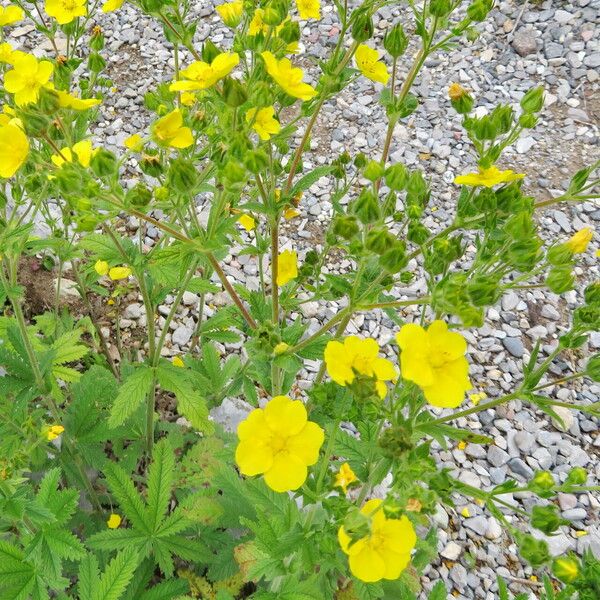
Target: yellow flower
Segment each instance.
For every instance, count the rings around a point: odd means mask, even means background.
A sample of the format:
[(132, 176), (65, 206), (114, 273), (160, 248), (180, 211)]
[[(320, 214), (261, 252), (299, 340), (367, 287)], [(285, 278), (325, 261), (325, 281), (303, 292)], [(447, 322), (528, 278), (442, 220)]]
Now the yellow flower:
[(0, 44), (0, 62), (3, 63), (12, 64), (14, 60), (14, 55), (16, 51), (13, 48), (9, 42), (5, 42)]
[(121, 8), (122, 5), (124, 4), (125, 0), (108, 0), (103, 4), (102, 8), (102, 12), (107, 13), (115, 11)]
[(125, 147), (131, 151), (135, 152), (139, 152), (143, 149), (144, 141), (141, 135), (137, 134), (133, 134), (125, 139), (123, 143)]
[(287, 343), (283, 342), (279, 342), (273, 349), (273, 353), (276, 357), (284, 353), (288, 350), (290, 346)]
[(488, 397), (487, 396), (485, 392), (482, 392), (478, 393), (474, 393), (469, 395), (469, 398), (474, 405), (477, 406), (481, 400), (482, 400)]
[(355, 55), (355, 60), (358, 68), (364, 76), (373, 81), (387, 85), (390, 76), (384, 63), (379, 60), (379, 52), (364, 44), (358, 46)]
[(183, 117), (180, 109), (175, 109), (154, 123), (152, 130), (155, 137), (159, 143), (176, 148), (187, 148), (195, 142), (190, 128), (183, 126)]
[(0, 177), (7, 178), (12, 177), (25, 161), (29, 152), (29, 143), (25, 134), (19, 126), (13, 121), (0, 126)]
[(252, 124), (252, 128), (257, 132), (261, 140), (268, 140), (273, 135), (278, 134), (281, 128), (279, 121), (275, 117), (274, 106), (262, 108), (260, 109), (250, 108), (246, 114), (246, 122)]
[(54, 90), (58, 96), (59, 100), (59, 106), (63, 108), (68, 108), (80, 111), (86, 110), (100, 104), (102, 100), (95, 98), (84, 99), (72, 95), (67, 92), (60, 90)]
[(467, 90), (464, 89), (460, 84), (456, 83), (452, 83), (449, 87), (448, 91), (448, 95), (451, 100), (458, 100), (462, 97), (467, 94)]
[(288, 95), (304, 100), (308, 100), (314, 97), (317, 93), (315, 89), (308, 84), (302, 81), (304, 74), (301, 68), (293, 67), (289, 59), (283, 58), (279, 60), (269, 51), (265, 51), (260, 54), (264, 59), (267, 71), (272, 78)]
[(109, 270), (109, 265), (107, 261), (99, 260), (97, 260), (94, 266), (95, 271), (99, 274), (97, 275), (103, 276), (107, 274)]
[(346, 495), (348, 486), (358, 480), (356, 475), (347, 462), (344, 462), (341, 466), (338, 472), (335, 477), (335, 482), (334, 487), (340, 487)]
[(196, 101), (196, 95), (190, 92), (182, 92), (180, 97), (180, 101), (182, 105), (187, 106), (192, 106)]
[(252, 231), (256, 227), (255, 219), (251, 215), (247, 214), (242, 214), (238, 219), (238, 223), (248, 232)]
[(576, 532), (575, 530), (575, 535), (577, 538), (587, 536), (588, 534), (588, 532), (584, 530), (577, 530)]
[(257, 8), (254, 13), (248, 27), (248, 36), (254, 36), (260, 33), (264, 33), (268, 30), (268, 26), (264, 23), (263, 19), (264, 13), (264, 9)]
[(65, 428), (60, 425), (51, 425), (46, 430), (46, 440), (51, 441), (57, 438), (64, 432)]
[(237, 0), (229, 3), (222, 4), (216, 7), (216, 9), (224, 23), (229, 27), (234, 28), (240, 23), (243, 11), (243, 4), (242, 0)]
[(427, 401), (434, 406), (443, 407), (456, 407), (463, 402), (466, 391), (471, 388), (468, 372), (469, 367), (465, 355), (467, 347), (465, 339), (459, 333), (449, 332), (446, 323), (436, 319), (427, 330), (416, 324), (405, 324), (396, 336), (397, 341), (402, 351), (400, 357), (400, 365), (403, 378), (417, 384), (422, 390)]
[(276, 285), (281, 286), (296, 278), (298, 274), (297, 261), (297, 253), (294, 251), (286, 250), (278, 255), (278, 268)]
[(593, 230), (589, 227), (585, 227), (574, 234), (565, 244), (570, 251), (575, 254), (584, 253), (593, 237)]
[(86, 0), (46, 0), (45, 5), (45, 9), (48, 14), (56, 19), (59, 24), (63, 25), (71, 22), (78, 17), (87, 15)]
[(221, 53), (209, 64), (202, 61), (193, 62), (190, 66), (180, 72), (182, 80), (173, 82), (169, 88), (172, 91), (191, 91), (208, 89), (218, 81), (228, 75), (239, 62), (239, 55), (236, 53)]
[(107, 521), (107, 527), (110, 529), (115, 529), (119, 527), (122, 521), (122, 519), (120, 515), (113, 513), (111, 513)]
[(14, 5), (9, 5), (7, 6), (0, 6), (0, 27), (4, 27), (16, 23), (24, 18), (24, 14), (23, 10), (19, 7)]
[(284, 212), (283, 216), (286, 220), (290, 220), (300, 215), (300, 213), (297, 209), (293, 208), (287, 208)]
[(61, 167), (66, 162), (73, 162), (73, 153), (80, 164), (85, 168), (89, 167), (92, 156), (95, 154), (96, 150), (93, 150), (91, 140), (83, 140), (73, 145), (72, 148), (66, 147), (61, 149), (60, 154), (51, 155), (51, 160), (57, 167)]
[(324, 440), (324, 431), (315, 423), (307, 420), (307, 412), (302, 402), (292, 400), (285, 396), (276, 396), (262, 409), (254, 409), (238, 427), (237, 432), (239, 442), (235, 454), (236, 462), (242, 474), (249, 476), (262, 474), (267, 485), (276, 492), (284, 492), (298, 489), (305, 481), (308, 475), (307, 467), (318, 462), (320, 448)]
[(300, 17), (305, 20), (310, 19), (317, 19), (317, 20), (321, 18), (320, 11), (320, 0), (296, 0), (296, 4)]
[(23, 53), (16, 58), (13, 63), (14, 68), (4, 74), (4, 87), (9, 93), (14, 94), (15, 103), (19, 106), (26, 105), (37, 101), (41, 87), (48, 83), (53, 71), (53, 66), (51, 62), (43, 60), (39, 61), (32, 55)]
[(469, 507), (464, 507), (461, 511), (461, 515), (466, 518), (470, 518), (471, 514), (468, 508)]
[(108, 275), (110, 279), (114, 281), (128, 278), (132, 274), (132, 270), (128, 267), (123, 266), (119, 267), (114, 267), (109, 269)]
[(465, 441), (462, 440), (458, 442), (457, 447), (459, 450), (463, 450), (466, 448), (467, 444)]
[(349, 336), (344, 339), (343, 343), (338, 341), (329, 341), (325, 349), (324, 358), (328, 373), (332, 380), (340, 385), (345, 386), (352, 383), (357, 375), (362, 375), (376, 379), (375, 385), (380, 398), (384, 398), (387, 392), (385, 381), (396, 381), (397, 373), (394, 366), (389, 360), (379, 357), (379, 347), (376, 341), (370, 338), (363, 339), (355, 336)]
[(507, 183), (524, 178), (524, 174), (515, 173), (511, 170), (500, 171), (496, 166), (492, 166), (486, 169), (479, 168), (479, 172), (475, 173), (471, 173), (459, 176), (454, 179), (454, 183), (469, 186), (484, 186), (489, 188), (502, 183)]
[(184, 361), (178, 356), (174, 356), (172, 359), (172, 364), (177, 367), (181, 368), (185, 366)]
[(600, 249), (598, 249), (595, 254), (596, 257), (599, 258), (600, 258)]
[(372, 499), (365, 503), (360, 512), (366, 517), (370, 518), (370, 533), (354, 542), (343, 526), (338, 529), (338, 539), (343, 552), (349, 556), (349, 567), (353, 575), (364, 582), (376, 582), (382, 579), (397, 579), (410, 561), (411, 553), (416, 544), (416, 535), (413, 525), (404, 514), (400, 519), (387, 519), (381, 507), (382, 499)]

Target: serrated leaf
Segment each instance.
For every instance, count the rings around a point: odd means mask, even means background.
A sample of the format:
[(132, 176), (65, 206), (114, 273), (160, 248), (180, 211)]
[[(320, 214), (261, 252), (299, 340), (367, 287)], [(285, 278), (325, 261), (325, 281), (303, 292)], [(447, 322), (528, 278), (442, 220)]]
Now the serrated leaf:
[(131, 376), (125, 381), (121, 387), (113, 405), (108, 422), (109, 426), (113, 428), (123, 424), (135, 411), (151, 392), (154, 381), (154, 369), (145, 365), (139, 365), (135, 370)]
[(53, 361), (55, 365), (61, 365), (65, 363), (77, 361), (88, 353), (88, 348), (84, 345), (78, 343), (81, 337), (81, 330), (75, 329), (65, 333), (54, 342), (51, 347), (55, 352)]
[(61, 558), (76, 561), (85, 556), (85, 550), (83, 545), (79, 539), (69, 531), (65, 529), (54, 528), (45, 534), (45, 541), (51, 551)]
[(137, 550), (129, 548), (120, 552), (115, 557), (108, 565), (100, 580), (93, 596), (91, 600), (118, 600), (125, 591), (137, 567), (139, 560), (139, 556)]
[(155, 532), (163, 517), (167, 511), (172, 489), (174, 469), (175, 467), (173, 451), (167, 439), (163, 439), (155, 445), (153, 453), (153, 462), (149, 469), (148, 480), (147, 503), (150, 529)]
[(320, 166), (303, 176), (294, 184), (289, 193), (290, 198), (301, 192), (307, 190), (310, 186), (317, 182), (320, 178), (329, 174), (336, 168), (331, 165), (323, 165), (325, 166)]
[(98, 560), (94, 554), (89, 553), (80, 563), (78, 575), (79, 575), (78, 584), (77, 583), (79, 600), (92, 600), (93, 593), (99, 579), (99, 573)]

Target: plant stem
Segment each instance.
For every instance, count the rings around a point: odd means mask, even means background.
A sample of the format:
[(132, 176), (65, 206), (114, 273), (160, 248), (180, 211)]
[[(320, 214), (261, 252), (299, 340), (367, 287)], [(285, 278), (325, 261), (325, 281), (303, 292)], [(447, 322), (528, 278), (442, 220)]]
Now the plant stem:
[(517, 398), (520, 394), (520, 390), (493, 400), (484, 404), (480, 404), (471, 408), (456, 412), (446, 416), (427, 422), (427, 426), (441, 424), (458, 419), (462, 417), (500, 405)]
[(317, 496), (320, 495), (322, 485), (328, 470), (330, 458), (332, 454), (338, 430), (340, 425), (341, 419), (336, 419), (331, 424), (328, 434), (328, 438), (316, 483), (316, 490)]

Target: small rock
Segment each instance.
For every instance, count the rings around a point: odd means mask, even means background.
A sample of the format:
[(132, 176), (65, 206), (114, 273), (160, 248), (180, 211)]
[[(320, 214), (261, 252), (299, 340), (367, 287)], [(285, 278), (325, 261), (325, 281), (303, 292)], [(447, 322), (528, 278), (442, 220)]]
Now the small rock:
[(513, 48), (521, 57), (525, 57), (529, 55), (537, 52), (536, 35), (534, 31), (530, 30), (521, 29), (515, 33), (512, 43)]
[(488, 525), (487, 529), (485, 533), (485, 537), (492, 540), (500, 538), (503, 532), (501, 525), (495, 517), (491, 517), (488, 521)]
[(191, 328), (183, 326), (178, 326), (175, 330), (172, 335), (172, 342), (180, 346), (184, 346), (188, 343), (191, 338), (193, 334), (193, 330)]
[(573, 521), (580, 521), (586, 519), (587, 515), (587, 511), (583, 508), (575, 508), (571, 509), (562, 511), (562, 517), (568, 520)]
[(572, 426), (574, 422), (574, 417), (573, 412), (569, 409), (565, 407), (557, 406), (552, 406), (553, 409), (562, 421), (562, 423), (556, 419), (553, 418), (552, 421), (553, 425), (558, 429), (565, 432), (569, 430)]
[(522, 453), (527, 454), (530, 452), (533, 446), (535, 439), (532, 434), (525, 431), (518, 431), (514, 437), (514, 441), (517, 446)]
[(448, 560), (455, 561), (457, 560), (462, 552), (462, 547), (453, 541), (450, 541), (440, 553), (440, 555)]
[(502, 340), (502, 344), (510, 354), (516, 358), (521, 358), (524, 354), (524, 347), (522, 341), (518, 338), (511, 337), (507, 337)]
[(516, 474), (517, 474), (528, 480), (533, 476), (533, 471), (522, 459), (518, 458), (512, 458), (508, 463), (509, 468)]
[(478, 516), (476, 517), (468, 518), (463, 521), (463, 525), (467, 528), (473, 531), (482, 536), (486, 533), (488, 526), (487, 518), (484, 516)]
[(510, 458), (509, 454), (494, 444), (488, 448), (487, 457), (488, 462), (495, 467), (500, 467), (508, 462)]

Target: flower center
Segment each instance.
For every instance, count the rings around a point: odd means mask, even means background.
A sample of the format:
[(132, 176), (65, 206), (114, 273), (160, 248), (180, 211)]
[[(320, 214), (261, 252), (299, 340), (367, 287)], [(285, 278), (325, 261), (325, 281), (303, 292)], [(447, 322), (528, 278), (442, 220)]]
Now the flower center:
[(279, 435), (274, 435), (271, 439), (271, 447), (274, 453), (279, 453), (285, 451), (287, 448), (287, 438)]
[(63, 8), (68, 12), (72, 12), (77, 8), (76, 1), (74, 0), (63, 0)]

